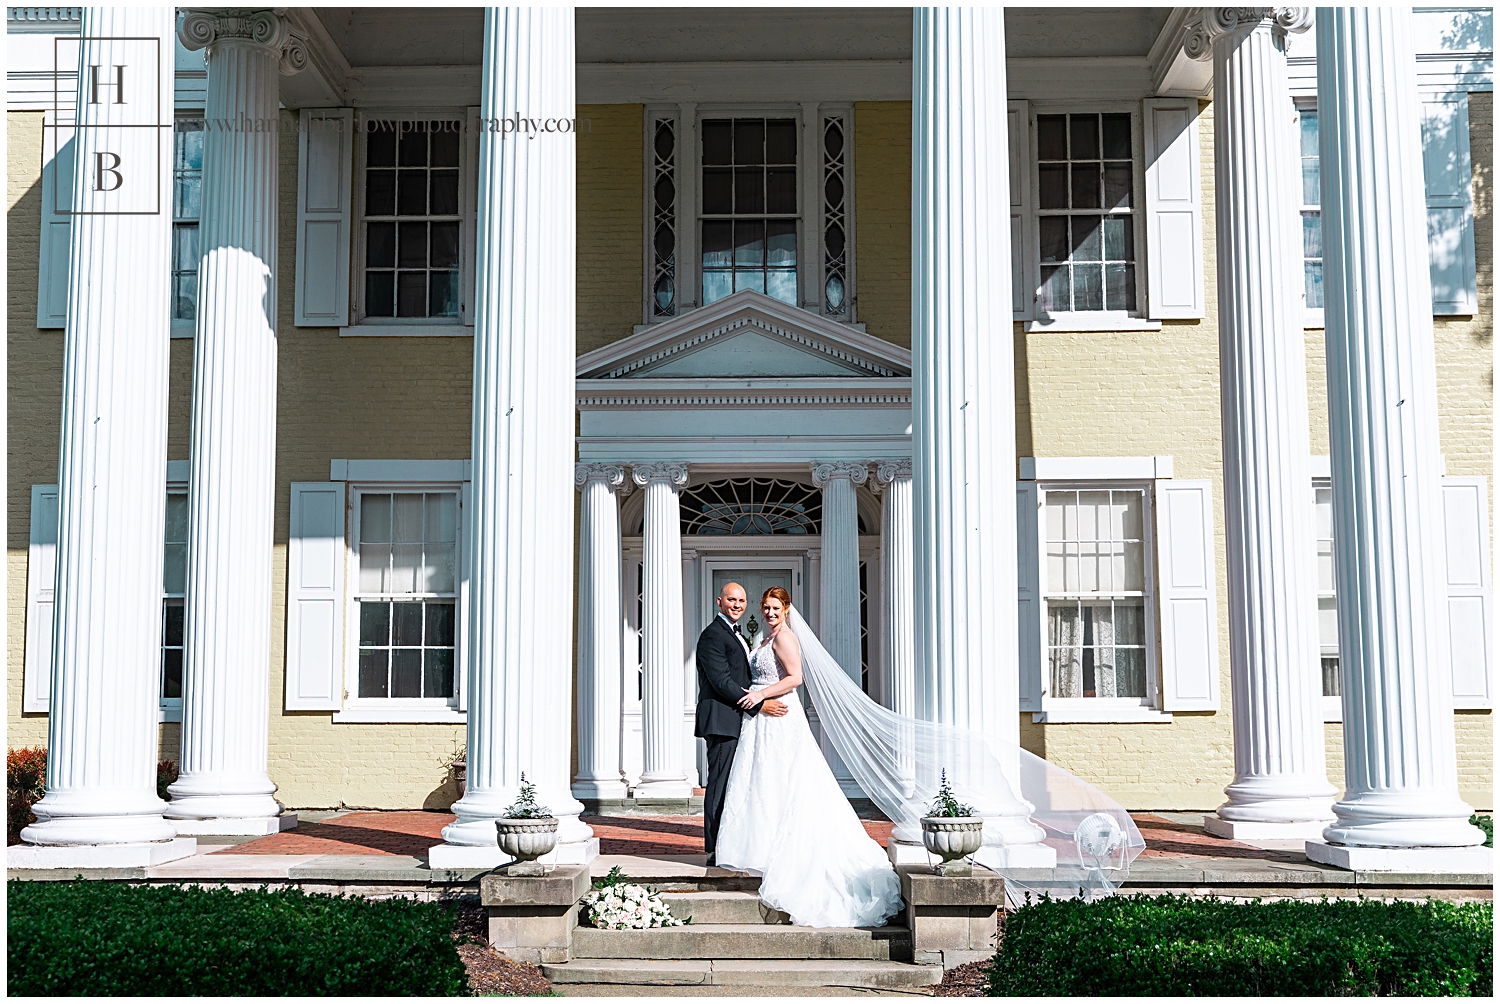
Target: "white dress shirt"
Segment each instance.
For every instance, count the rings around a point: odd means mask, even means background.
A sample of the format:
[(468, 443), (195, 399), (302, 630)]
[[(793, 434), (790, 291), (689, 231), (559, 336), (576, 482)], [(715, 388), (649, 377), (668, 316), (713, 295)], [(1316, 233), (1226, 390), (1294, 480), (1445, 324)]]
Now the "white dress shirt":
[(743, 636), (737, 629), (734, 623), (723, 613), (719, 612), (717, 616), (727, 624), (744, 649), (748, 660), (751, 654), (748, 643)]

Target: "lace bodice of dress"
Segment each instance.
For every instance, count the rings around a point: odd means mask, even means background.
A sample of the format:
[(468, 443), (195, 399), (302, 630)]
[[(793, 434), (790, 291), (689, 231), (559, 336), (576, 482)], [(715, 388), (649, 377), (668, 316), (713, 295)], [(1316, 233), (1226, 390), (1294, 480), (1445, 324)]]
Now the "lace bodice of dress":
[(756, 649), (751, 660), (752, 678), (752, 685), (756, 687), (764, 687), (776, 683), (781, 677), (779, 663), (774, 653), (772, 645), (768, 643), (760, 646)]

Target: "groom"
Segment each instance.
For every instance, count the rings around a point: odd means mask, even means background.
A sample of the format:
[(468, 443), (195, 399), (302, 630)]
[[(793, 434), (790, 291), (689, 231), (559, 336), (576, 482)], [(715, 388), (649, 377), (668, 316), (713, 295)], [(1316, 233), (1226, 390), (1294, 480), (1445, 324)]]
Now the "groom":
[(777, 718), (787, 713), (786, 704), (770, 698), (743, 712), (738, 704), (751, 684), (748, 645), (735, 626), (746, 610), (747, 599), (744, 587), (732, 582), (723, 587), (716, 600), (719, 613), (700, 635), (696, 651), (698, 691), (695, 736), (706, 740), (708, 774), (704, 798), (705, 842), (708, 866), (715, 865), (716, 844), (729, 776), (737, 747), (743, 714), (760, 713)]

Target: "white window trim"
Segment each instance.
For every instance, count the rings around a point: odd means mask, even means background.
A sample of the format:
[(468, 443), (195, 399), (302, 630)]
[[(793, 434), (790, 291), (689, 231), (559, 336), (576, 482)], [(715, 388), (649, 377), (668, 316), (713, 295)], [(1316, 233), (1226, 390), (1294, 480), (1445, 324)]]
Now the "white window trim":
[[(1303, 290), (1303, 326), (1305, 330), (1321, 330), (1325, 328), (1325, 319), (1324, 308), (1314, 308), (1306, 306), (1305, 281), (1304, 277)], [(1297, 119), (1294, 128), (1298, 130), (1298, 149), (1300, 162), (1300, 116), (1307, 111), (1316, 112), (1317, 104), (1315, 98), (1296, 98), (1294, 103)], [(1299, 203), (1299, 222), (1300, 212), (1309, 210), (1311, 206)], [(1297, 182), (1300, 192), (1301, 177), (1299, 169), (1297, 177)], [(1321, 203), (1318, 207), (1321, 221)]]
[[(467, 719), (464, 703), (465, 634), (462, 623), (466, 615), (462, 600), (462, 556), (464, 544), (463, 481), (370, 480), (348, 483), (346, 498), (345, 582), (350, 584), (345, 594), (344, 693), (343, 708), (332, 715), (333, 723), (440, 724), (465, 724)], [(452, 491), (459, 496), (458, 540), (455, 551), (458, 563), (456, 571), (460, 581), (455, 583), (455, 696), (449, 699), (427, 698), (362, 698), (358, 697), (359, 603), (359, 498), (362, 494), (437, 492)], [(366, 461), (372, 464), (412, 464), (435, 463), (466, 464), (466, 461), (438, 462), (410, 461)], [(333, 461), (348, 464), (357, 462)]]
[[(1146, 638), (1145, 642), (1147, 695), (1143, 698), (1058, 698), (1050, 695), (1047, 600), (1051, 595), (1046, 582), (1046, 518), (1039, 512), (1037, 523), (1038, 596), (1037, 615), (1041, 623), (1038, 663), (1031, 671), (1039, 674), (1040, 711), (1031, 713), (1034, 724), (1084, 723), (1170, 723), (1173, 714), (1161, 710), (1160, 661), (1158, 646), (1158, 611), (1155, 584), (1155, 518), (1152, 480), (1136, 477), (1115, 479), (1061, 479), (1037, 483), (1043, 510), (1047, 491), (1139, 490), (1142, 496), (1142, 534)], [(1098, 463), (1090, 458), (1073, 458), (1075, 463)], [(1154, 462), (1157, 458), (1117, 458), (1117, 459)]]
[[(1342, 722), (1342, 696), (1328, 696), (1321, 693), (1322, 682), (1321, 661), (1324, 655), (1320, 638), (1319, 643), (1319, 697), (1322, 720), (1326, 723), (1335, 723)], [(1316, 491), (1320, 489), (1331, 489), (1331, 482), (1327, 469), (1327, 457), (1313, 459), (1325, 461), (1319, 473), (1319, 465), (1315, 463), (1311, 485), (1315, 508), (1316, 506)], [(1323, 599), (1323, 592), (1319, 587), (1315, 592), (1317, 601)], [(1336, 610), (1336, 593), (1329, 593), (1334, 596)], [(1336, 650), (1334, 656), (1340, 654)]]
[[(355, 118), (354, 182), (351, 236), (352, 248), (350, 275), (350, 325), (338, 329), (340, 337), (472, 337), (475, 329), (471, 321), (475, 289), (474, 260), (477, 249), (477, 176), (478, 166), (475, 117), (471, 110), (461, 106), (435, 106), (412, 108), (388, 107), (360, 109)], [(365, 216), (366, 123), (373, 120), (458, 120), (464, 123), (459, 162), (460, 219), (460, 312), (457, 318), (368, 318), (364, 316), (364, 269), (366, 257)]]
[[(1031, 140), (1027, 163), (1031, 219), (1023, 223), (1028, 243), (1027, 254), (1036, 260), (1029, 275), (1035, 286), (1031, 293), (1035, 319), (1023, 322), (1025, 331), (1085, 332), (1092, 331), (1156, 331), (1162, 329), (1162, 321), (1149, 319), (1146, 267), (1148, 250), (1146, 246), (1144, 140), (1140, 101), (1091, 103), (1050, 101), (1032, 99), (1029, 103), (1029, 128)], [(1044, 213), (1039, 202), (1039, 160), (1037, 140), (1037, 116), (1061, 114), (1127, 114), (1131, 115), (1132, 197), (1131, 217), (1135, 255), (1136, 311), (1064, 311), (1042, 314), (1038, 302), (1040, 287), (1040, 253), (1039, 220)]]

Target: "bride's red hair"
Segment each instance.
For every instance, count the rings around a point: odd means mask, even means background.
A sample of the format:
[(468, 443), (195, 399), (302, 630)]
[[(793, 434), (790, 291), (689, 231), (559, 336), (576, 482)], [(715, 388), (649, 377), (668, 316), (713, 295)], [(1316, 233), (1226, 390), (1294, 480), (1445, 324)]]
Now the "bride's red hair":
[(773, 586), (765, 591), (762, 598), (762, 605), (764, 605), (767, 599), (774, 597), (782, 604), (784, 610), (790, 609), (792, 604), (790, 595), (785, 588), (778, 586)]

